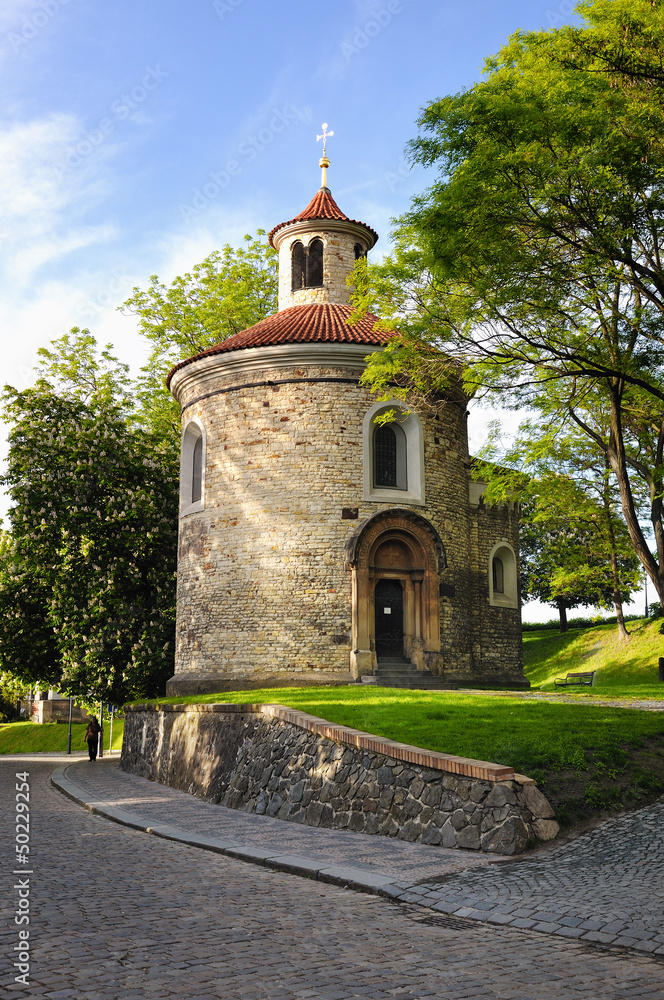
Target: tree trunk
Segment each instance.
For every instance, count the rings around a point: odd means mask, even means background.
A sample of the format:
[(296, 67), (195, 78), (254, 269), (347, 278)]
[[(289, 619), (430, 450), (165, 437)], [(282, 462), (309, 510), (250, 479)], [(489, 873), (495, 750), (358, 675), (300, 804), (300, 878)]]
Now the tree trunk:
[(627, 631), (624, 618), (623, 607), (621, 600), (614, 603), (615, 605), (619, 637), (620, 639), (629, 641), (631, 637), (629, 632)]
[(606, 453), (617, 481), (620, 493), (623, 513), (628, 530), (637, 555), (656, 589), (660, 603), (664, 607), (664, 527), (661, 520), (662, 509), (661, 500), (657, 499), (652, 503), (651, 518), (658, 551), (659, 563), (653, 556), (649, 546), (642, 532), (629, 478), (622, 427), (621, 398), (621, 388), (614, 386), (610, 388), (611, 404), (611, 423), (609, 444)]
[(614, 530), (611, 520), (611, 514), (606, 496), (603, 497), (606, 516), (606, 522), (610, 545), (613, 592), (613, 599), (616, 613), (619, 636), (621, 640), (630, 640), (630, 635), (626, 628), (620, 591), (619, 573)]
[(560, 623), (560, 632), (565, 634), (568, 630), (568, 624), (567, 617), (566, 608), (563, 602), (558, 602), (558, 608)]

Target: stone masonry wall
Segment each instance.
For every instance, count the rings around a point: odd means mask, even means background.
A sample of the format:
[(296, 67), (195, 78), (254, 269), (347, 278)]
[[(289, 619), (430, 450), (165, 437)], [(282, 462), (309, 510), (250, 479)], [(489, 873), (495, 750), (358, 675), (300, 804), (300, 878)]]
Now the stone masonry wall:
[(519, 569), (518, 563), (519, 543), (517, 506), (504, 504), (497, 507), (480, 506), (475, 508), (473, 536), (476, 540), (477, 552), (475, 559), (478, 567), (476, 586), (477, 625), (474, 636), (474, 663), (481, 664), (484, 675), (498, 677), (509, 663), (517, 676), (523, 669), (523, 647), (521, 631), (521, 617), (519, 608), (492, 606), (489, 601), (489, 575), (491, 571), (489, 555), (496, 541), (504, 541), (510, 544), (517, 556), (517, 578)]
[[(208, 372), (203, 396), (193, 380), (181, 398), (186, 418), (196, 415), (207, 430), (204, 510), (183, 516), (180, 521), (176, 669), (172, 690), (181, 693), (291, 683), (346, 683), (350, 681), (351, 578), (344, 566), (345, 546), (360, 521), (395, 504), (363, 500), (363, 417), (376, 399), (356, 382), (362, 369), (309, 365), (279, 367), (276, 363), (258, 372), (224, 371), (223, 354), (212, 378)], [(475, 510), (468, 504), (468, 462), (465, 414), (460, 407), (449, 402), (437, 416), (423, 416), (426, 505), (409, 505), (432, 524), (444, 542), (447, 564), (441, 575), (441, 652), (426, 658), (431, 670), (453, 680), (481, 680), (488, 683), (521, 682), (519, 613), (488, 615), (485, 583), (490, 546), (504, 535), (502, 520), (487, 516), (478, 549)], [(347, 508), (357, 509), (357, 520), (343, 518)], [(486, 631), (478, 643), (478, 628)]]
[[(531, 840), (554, 838), (559, 830), (550, 805), (532, 780), (495, 765), (422, 751), (340, 727), (278, 706), (163, 706), (166, 711), (131, 709), (126, 716), (121, 768), (189, 792), (225, 806), (305, 824), (389, 836), (403, 840), (510, 855), (522, 852)], [(440, 767), (460, 769), (470, 773), (455, 773)], [(332, 731), (338, 740), (320, 734)]]

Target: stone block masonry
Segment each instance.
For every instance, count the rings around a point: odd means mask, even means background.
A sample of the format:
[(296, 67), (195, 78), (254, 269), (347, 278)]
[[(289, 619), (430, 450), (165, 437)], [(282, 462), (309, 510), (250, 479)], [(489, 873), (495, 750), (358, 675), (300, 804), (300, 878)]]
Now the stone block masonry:
[(135, 706), (127, 711), (122, 756), (122, 769), (230, 807), (308, 825), (395, 837), (406, 841), (508, 855), (520, 854), (531, 840), (554, 838), (559, 830), (551, 806), (532, 779), (514, 773), (510, 767), (415, 748), (341, 726), (277, 705), (167, 705), (158, 707)]
[[(343, 684), (351, 681), (352, 578), (343, 563), (346, 546), (357, 525), (377, 512), (394, 509), (394, 502), (364, 501), (362, 421), (375, 398), (358, 383), (363, 368), (304, 365), (292, 369), (283, 362), (250, 374), (211, 367), (207, 381), (187, 383), (179, 396), (187, 416), (196, 416), (207, 429), (205, 509), (183, 517), (180, 523), (176, 673), (167, 690), (172, 695), (289, 684)], [(517, 548), (517, 517), (505, 508), (481, 511), (467, 503), (469, 475), (464, 411), (449, 403), (442, 414), (424, 422), (423, 441), (426, 470), (426, 505), (413, 507), (440, 533), (448, 561), (441, 578), (439, 643), (425, 666), (454, 683), (523, 683), (519, 610), (488, 607), (488, 555), (491, 545), (504, 536)], [(358, 509), (358, 521), (342, 519), (344, 508)], [(477, 518), (481, 520), (482, 536), (478, 542)]]

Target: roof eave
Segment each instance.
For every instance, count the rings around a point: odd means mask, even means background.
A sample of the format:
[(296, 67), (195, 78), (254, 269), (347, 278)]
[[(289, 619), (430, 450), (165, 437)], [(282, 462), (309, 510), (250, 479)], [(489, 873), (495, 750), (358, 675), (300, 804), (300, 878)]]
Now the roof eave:
[(256, 374), (267, 369), (283, 367), (301, 367), (307, 364), (326, 367), (330, 366), (357, 369), (365, 368), (367, 356), (385, 349), (385, 344), (372, 344), (332, 341), (287, 343), (239, 348), (233, 351), (202, 354), (179, 363), (167, 376), (167, 386), (178, 402), (182, 402), (182, 398), (194, 384), (205, 390), (206, 383), (214, 381), (222, 369), (224, 375), (246, 374), (252, 382)]
[(284, 239), (316, 230), (337, 233), (343, 232), (355, 236), (364, 241), (368, 241), (367, 250), (373, 249), (378, 240), (378, 235), (372, 228), (361, 222), (354, 220), (317, 219), (297, 220), (281, 224), (270, 232), (270, 243), (277, 251)]

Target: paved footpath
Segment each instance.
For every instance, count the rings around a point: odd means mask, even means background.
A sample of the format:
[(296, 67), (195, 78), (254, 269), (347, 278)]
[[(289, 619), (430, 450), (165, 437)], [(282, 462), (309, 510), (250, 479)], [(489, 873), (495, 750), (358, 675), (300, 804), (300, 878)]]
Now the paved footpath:
[[(664, 999), (664, 962), (654, 955), (517, 927), (455, 917), (423, 906), (345, 889), (319, 880), (307, 879), (132, 829), (88, 812), (49, 785), (49, 776), (61, 760), (0, 759), (0, 792), (5, 808), (0, 826), (0, 846), (4, 857), (0, 931), (0, 993), (50, 998), (90, 997), (99, 1000), (131, 998), (334, 1000), (440, 997), (461, 1000), (617, 1000), (646, 997)], [(163, 808), (170, 825), (210, 823), (216, 809), (216, 835), (228, 841), (227, 810), (118, 772), (113, 761), (82, 763), (67, 769), (85, 795), (100, 803), (103, 782), (114, 808), (163, 823)], [(31, 966), (29, 986), (13, 983), (12, 950), (16, 942), (13, 805), (15, 772), (25, 768), (31, 773)], [(350, 838), (320, 848), (331, 853), (326, 858), (372, 869), (368, 860), (374, 848), (390, 847), (392, 871), (400, 867), (398, 848), (405, 848), (402, 872), (410, 865), (423, 871), (415, 846), (350, 834)], [(509, 880), (526, 862), (488, 864), (484, 858), (475, 868), (441, 876), (446, 882), (427, 882), (449, 893), (451, 885), (490, 877)], [(277, 832), (262, 824), (263, 847), (284, 846), (284, 836), (327, 834), (274, 820)], [(591, 879), (600, 887), (604, 862), (600, 858)], [(350, 856), (347, 849), (359, 839), (372, 842)], [(231, 812), (242, 822), (264, 818)], [(477, 855), (453, 851), (463, 859), (477, 861)], [(430, 856), (441, 852), (436, 848), (425, 848)]]
[(516, 698), (523, 700), (544, 701), (556, 703), (564, 702), (572, 704), (595, 705), (603, 707), (615, 707), (654, 712), (664, 712), (664, 701), (660, 699), (612, 698), (605, 696), (593, 696), (585, 691), (579, 690), (574, 694), (566, 694), (551, 692), (527, 691), (492, 691), (473, 689), (459, 689), (459, 693), (481, 697)]

